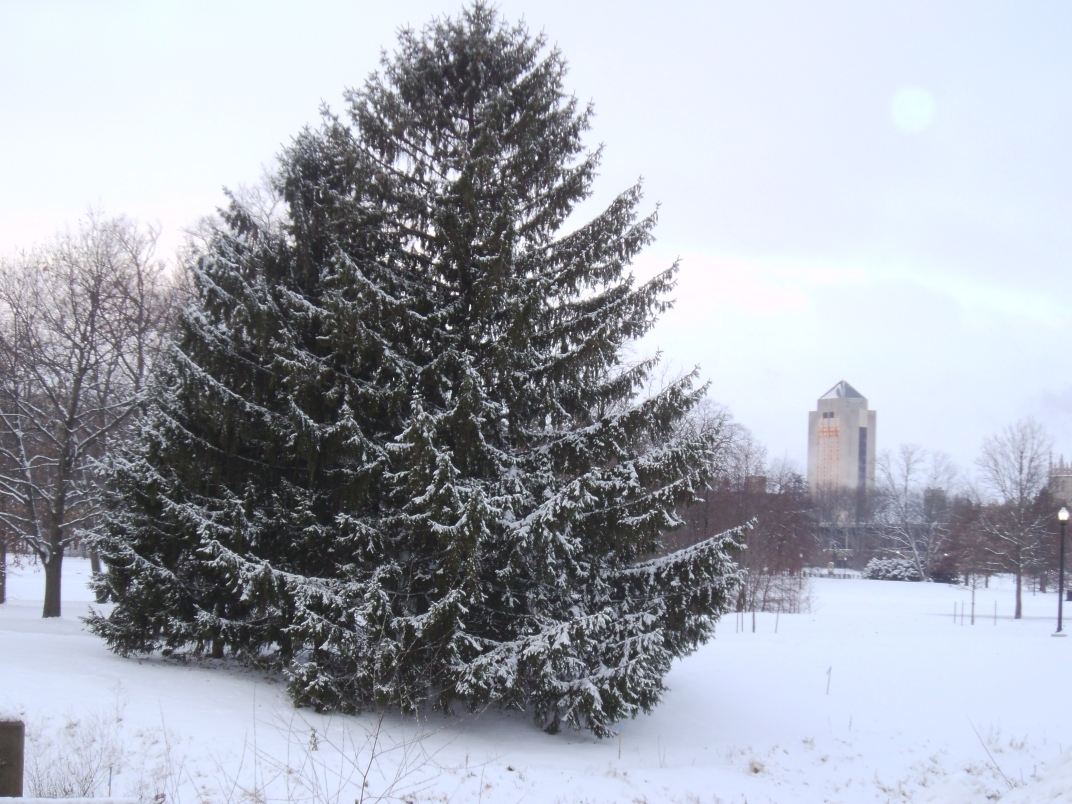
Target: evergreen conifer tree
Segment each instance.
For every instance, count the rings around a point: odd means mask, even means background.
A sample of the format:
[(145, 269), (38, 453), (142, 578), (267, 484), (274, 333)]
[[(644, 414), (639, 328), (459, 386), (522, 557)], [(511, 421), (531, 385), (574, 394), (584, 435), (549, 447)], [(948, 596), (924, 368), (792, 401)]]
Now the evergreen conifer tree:
[(195, 295), (137, 447), (113, 464), (110, 518), (100, 545), (115, 609), (90, 624), (120, 654), (195, 652), (285, 668), (295, 703), (351, 712), (369, 704), (524, 707), (550, 732), (564, 724), (606, 735), (612, 723), (655, 705), (671, 662), (709, 638), (738, 581), (733, 531), (659, 559), (660, 534), (680, 524), (674, 511), (694, 498), (712, 457), (714, 435), (687, 427), (687, 415), (704, 393), (693, 373), (645, 396), (655, 360), (624, 363), (622, 347), (645, 334), (667, 306), (676, 266), (638, 286), (627, 267), (652, 237), (655, 215), (639, 216), (640, 186), (629, 188), (591, 221), (566, 232), (567, 216), (590, 192), (600, 156), (581, 144), (592, 113), (564, 92), (565, 60), (522, 26), (510, 27), (480, 3), (420, 31), (402, 31), (399, 49), (361, 89), (347, 94), (349, 121), (327, 114), (320, 129), (303, 131), (284, 152), (273, 181), (287, 214), (273, 224), (234, 199), (194, 270)]

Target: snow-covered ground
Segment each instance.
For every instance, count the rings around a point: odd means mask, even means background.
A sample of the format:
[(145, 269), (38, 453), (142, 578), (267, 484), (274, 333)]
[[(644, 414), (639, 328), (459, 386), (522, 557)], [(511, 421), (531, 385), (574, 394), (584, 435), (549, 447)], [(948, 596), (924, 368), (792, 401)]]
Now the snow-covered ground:
[[(1072, 802), (1072, 639), (1053, 639), (1056, 595), (1025, 595), (1025, 619), (1012, 621), (1012, 590), (1005, 582), (976, 592), (976, 625), (970, 625), (970, 590), (934, 584), (814, 579), (810, 614), (778, 616), (760, 614), (737, 632), (733, 616), (721, 624), (715, 640), (676, 665), (666, 680), (670, 690), (654, 714), (623, 724), (619, 740), (597, 740), (584, 733), (543, 734), (524, 715), (494, 711), (454, 718), (431, 715), (417, 722), (391, 717), (324, 717), (291, 707), (278, 680), (248, 671), (114, 657), (79, 622), (89, 604), (86, 561), (66, 561), (64, 618), (41, 620), (42, 577), (32, 565), (11, 570), (8, 604), (0, 607), (0, 712), (21, 713), (42, 746), (51, 739), (54, 753), (95, 735), (98, 746), (118, 745), (124, 761), (112, 759), (114, 795), (164, 791), (181, 802), (303, 799), (316, 804), (345, 804), (358, 798), (390, 792), (403, 800), (465, 802), (807, 802)], [(952, 612), (965, 602), (964, 625)]]

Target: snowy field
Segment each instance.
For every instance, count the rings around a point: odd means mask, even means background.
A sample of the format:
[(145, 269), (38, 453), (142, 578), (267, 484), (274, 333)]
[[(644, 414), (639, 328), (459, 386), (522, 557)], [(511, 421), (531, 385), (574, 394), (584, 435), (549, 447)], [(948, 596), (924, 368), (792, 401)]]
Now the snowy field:
[[(11, 569), (8, 604), (0, 607), (0, 713), (17, 713), (27, 721), (39, 753), (64, 753), (112, 767), (114, 795), (165, 793), (177, 803), (307, 800), (312, 804), (342, 804), (385, 795), (407, 801), (476, 802), (777, 802), (1072, 802), (1072, 639), (1053, 639), (1056, 595), (1025, 595), (1025, 619), (1012, 621), (1013, 591), (1005, 582), (976, 592), (976, 625), (970, 625), (970, 591), (945, 585), (813, 579), (811, 613), (778, 617), (761, 614), (737, 633), (733, 616), (721, 624), (715, 640), (675, 666), (666, 680), (670, 690), (654, 714), (623, 724), (620, 739), (596, 740), (583, 733), (543, 734), (523, 715), (493, 711), (457, 718), (323, 717), (291, 707), (278, 680), (254, 672), (114, 657), (78, 621), (89, 605), (87, 561), (65, 562), (64, 618), (40, 620), (43, 578), (33, 565)], [(100, 772), (96, 795), (105, 794), (107, 771)], [(952, 610), (966, 603), (964, 625)]]

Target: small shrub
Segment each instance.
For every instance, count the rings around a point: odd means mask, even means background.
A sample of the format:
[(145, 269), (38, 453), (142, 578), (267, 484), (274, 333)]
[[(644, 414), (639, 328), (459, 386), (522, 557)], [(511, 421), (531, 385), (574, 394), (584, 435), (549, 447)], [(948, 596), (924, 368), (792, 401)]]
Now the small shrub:
[(902, 558), (872, 558), (864, 568), (864, 577), (868, 579), (879, 580), (912, 581), (921, 581), (922, 579), (914, 563), (910, 560)]
[(32, 724), (27, 733), (28, 753), (26, 765), (26, 781), (31, 796), (42, 798), (72, 798), (94, 797), (108, 794), (109, 777), (122, 769), (126, 748), (119, 717), (95, 714), (81, 718), (68, 716), (59, 728), (48, 728), (42, 723)]

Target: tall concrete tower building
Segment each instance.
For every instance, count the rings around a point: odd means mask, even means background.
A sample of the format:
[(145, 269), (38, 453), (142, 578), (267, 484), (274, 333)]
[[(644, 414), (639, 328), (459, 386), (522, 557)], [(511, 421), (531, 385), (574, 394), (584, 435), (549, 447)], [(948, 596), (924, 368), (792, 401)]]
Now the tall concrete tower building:
[(807, 477), (810, 491), (814, 494), (842, 489), (859, 493), (874, 486), (877, 411), (869, 410), (867, 399), (843, 379), (818, 400), (817, 410), (809, 412), (809, 436)]

